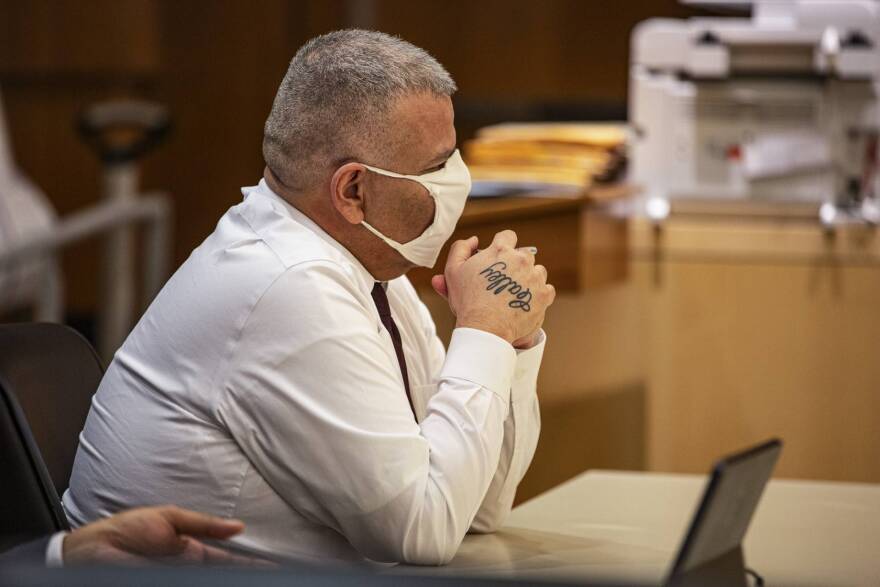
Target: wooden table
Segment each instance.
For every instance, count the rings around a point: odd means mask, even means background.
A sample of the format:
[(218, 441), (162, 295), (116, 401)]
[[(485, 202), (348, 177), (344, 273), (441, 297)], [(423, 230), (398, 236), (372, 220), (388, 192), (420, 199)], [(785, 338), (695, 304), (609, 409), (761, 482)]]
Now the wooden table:
[[(493, 535), (468, 535), (453, 562), (445, 567), (429, 569), (401, 567), (395, 572), (439, 574), (464, 574), (487, 578), (606, 580), (659, 584), (665, 577), (706, 483), (704, 476), (600, 471), (590, 471), (520, 506), (513, 511), (504, 529)], [(880, 485), (786, 480), (772, 480), (768, 486), (745, 540), (746, 564), (764, 576), (767, 585), (880, 585)]]

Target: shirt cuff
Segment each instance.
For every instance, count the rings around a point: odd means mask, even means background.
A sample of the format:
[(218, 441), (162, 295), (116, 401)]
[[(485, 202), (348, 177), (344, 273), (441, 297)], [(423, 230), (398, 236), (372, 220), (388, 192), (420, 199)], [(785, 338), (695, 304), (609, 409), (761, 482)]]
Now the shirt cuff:
[(509, 342), (493, 334), (480, 330), (462, 327), (454, 330), (449, 344), (445, 363), (440, 375), (441, 378), (457, 378), (466, 380), (491, 390), (506, 403), (510, 401), (510, 389), (517, 360), (516, 351)]
[(46, 566), (49, 568), (58, 568), (63, 566), (63, 542), (68, 533), (63, 531), (62, 532), (58, 532), (51, 537), (47, 545), (46, 554)]
[(529, 399), (536, 391), (538, 374), (547, 338), (545, 333), (542, 329), (539, 334), (539, 341), (529, 349), (521, 350), (516, 350), (516, 363), (513, 377), (511, 402), (518, 402), (524, 399)]

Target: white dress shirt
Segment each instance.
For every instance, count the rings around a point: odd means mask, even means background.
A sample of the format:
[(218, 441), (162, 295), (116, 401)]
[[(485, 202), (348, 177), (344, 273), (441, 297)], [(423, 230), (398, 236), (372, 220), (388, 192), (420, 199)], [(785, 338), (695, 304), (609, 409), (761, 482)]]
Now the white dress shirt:
[(387, 283), (390, 307), (402, 338), (417, 421), (408, 402), (391, 337), (382, 325), (370, 292), (376, 282), (352, 254), (262, 183), (242, 190), (246, 199), (226, 212), (213, 232), (170, 279), (115, 356), (95, 396), (81, 437), (70, 485), (62, 501), (72, 525), (77, 526), (128, 507), (167, 503), (245, 521), (246, 531), (234, 540), (248, 550), (305, 560), (401, 561), (435, 565), (450, 561), (467, 531), (492, 531), (505, 521), (518, 485), (533, 456), (540, 428), (536, 380), (545, 340), (522, 352), (497, 336), (476, 329), (456, 328), (446, 353), (429, 314), (405, 276)]

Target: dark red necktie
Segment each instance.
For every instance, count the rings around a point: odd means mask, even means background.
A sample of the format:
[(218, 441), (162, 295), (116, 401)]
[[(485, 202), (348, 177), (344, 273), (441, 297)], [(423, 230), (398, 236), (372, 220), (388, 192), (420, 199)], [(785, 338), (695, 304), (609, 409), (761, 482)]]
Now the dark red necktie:
[(380, 282), (376, 282), (372, 291), (372, 297), (377, 308), (382, 323), (391, 336), (395, 350), (408, 400), (415, 417), (415, 411), (410, 390), (407, 368), (400, 333), (392, 317), (389, 303), (385, 289)]

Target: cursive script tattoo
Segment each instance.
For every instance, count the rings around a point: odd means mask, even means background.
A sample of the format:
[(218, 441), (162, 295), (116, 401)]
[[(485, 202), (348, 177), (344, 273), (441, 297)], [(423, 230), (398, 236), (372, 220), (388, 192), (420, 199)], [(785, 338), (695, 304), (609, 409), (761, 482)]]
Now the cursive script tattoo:
[(497, 261), (480, 272), (488, 281), (487, 291), (492, 291), (496, 295), (506, 291), (515, 297), (508, 303), (509, 307), (522, 310), (526, 312), (530, 311), (530, 302), (532, 298), (532, 294), (528, 288), (524, 289), (519, 283), (503, 272), (507, 267), (506, 263), (502, 261)]

